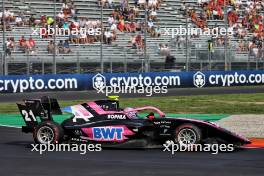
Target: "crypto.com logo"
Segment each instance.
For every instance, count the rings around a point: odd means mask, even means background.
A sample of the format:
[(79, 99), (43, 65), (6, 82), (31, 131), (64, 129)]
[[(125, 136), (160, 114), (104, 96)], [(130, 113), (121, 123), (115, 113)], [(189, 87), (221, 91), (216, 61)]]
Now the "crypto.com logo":
[(194, 74), (193, 79), (193, 84), (198, 88), (202, 88), (205, 84), (205, 76), (202, 72), (198, 71), (198, 72)]
[(100, 73), (96, 74), (93, 78), (93, 88), (99, 91), (103, 90), (106, 86), (106, 78), (101, 74)]

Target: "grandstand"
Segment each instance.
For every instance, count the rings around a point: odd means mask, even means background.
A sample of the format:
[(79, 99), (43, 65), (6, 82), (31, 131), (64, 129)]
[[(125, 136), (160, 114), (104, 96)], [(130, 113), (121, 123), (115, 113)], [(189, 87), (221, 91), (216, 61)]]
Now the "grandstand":
[[(142, 71), (146, 60), (150, 62), (151, 70), (164, 70), (165, 57), (158, 52), (158, 46), (160, 43), (169, 45), (170, 49), (170, 54), (176, 58), (176, 67), (172, 70), (186, 70), (186, 60), (190, 70), (225, 69), (225, 46), (214, 46), (213, 57), (209, 56), (208, 43), (212, 36), (201, 36), (188, 39), (188, 48), (186, 52), (186, 42), (185, 35), (182, 44), (182, 49), (178, 49), (173, 42), (170, 36), (162, 35), (159, 37), (152, 37), (147, 32), (146, 47), (146, 58), (144, 53), (132, 48), (129, 44), (130, 38), (136, 34), (128, 33), (117, 31), (117, 39), (110, 44), (103, 44), (103, 60), (105, 64), (105, 71), (112, 71), (116, 72), (125, 71)], [(57, 73), (84, 72), (96, 72), (100, 71), (100, 40), (93, 43), (83, 44), (70, 43), (70, 47), (72, 52), (67, 54), (56, 54), (56, 58), (58, 69)], [(25, 74), (27, 71), (27, 62), (28, 64), (30, 73), (34, 74), (39, 73), (52, 73), (52, 66), (53, 54), (48, 53), (47, 46), (49, 42), (52, 38), (41, 38), (38, 36), (32, 36), (36, 43), (37, 48), (35, 54), (28, 54), (18, 50), (14, 50), (10, 56), (6, 56), (9, 64), (9, 74)], [(157, 11), (158, 20), (154, 23), (162, 28), (177, 28), (180, 26), (196, 27), (189, 16), (187, 20), (185, 15), (181, 10), (183, 3), (181, 0), (163, 0), (160, 7)], [(54, 13), (54, 0), (41, 1), (37, 0), (4, 0), (5, 7), (15, 14), (15, 16), (21, 13), (28, 19), (33, 13), (37, 19), (40, 19), (42, 14), (53, 17)], [(227, 54), (227, 61), (232, 63), (232, 69), (237, 69), (255, 67), (260, 67), (260, 62), (263, 62), (263, 55), (257, 57), (248, 51), (238, 51), (238, 45), (239, 39), (235, 36), (230, 37), (230, 43), (226, 50)], [(73, 0), (77, 10), (77, 18), (86, 17), (90, 20), (100, 20), (100, 9), (97, 0)], [(6, 38), (14, 37), (16, 43), (22, 35), (26, 38), (30, 37), (32, 30), (30, 26), (24, 26), (16, 27), (15, 22), (11, 22), (12, 30), (6, 32)], [(207, 20), (208, 28), (213, 28), (216, 24), (220, 27), (226, 27), (225, 19), (211, 19)], [(185, 3), (199, 15), (203, 10), (199, 5), (196, 0), (186, 0)], [(103, 26), (109, 28), (107, 20), (113, 9), (106, 7), (103, 10)], [(135, 20), (144, 21), (145, 13), (145, 9), (139, 9), (139, 14)], [(248, 1), (242, 0), (242, 6), (237, 12), (242, 16)], [(63, 4), (60, 1), (56, 3), (56, 15), (60, 12)], [(253, 34), (249, 29), (245, 40), (249, 41), (252, 40)], [(57, 36), (55, 41), (65, 40), (70, 37)], [(130, 7), (134, 5), (134, 0), (129, 0)], [(2, 38), (0, 41), (0, 48), (4, 47)], [(114, 4), (119, 4), (121, 0), (114, 0)], [(264, 14), (262, 5), (261, 14)], [(4, 35), (2, 29), (0, 35)], [(78, 64), (81, 65), (78, 70)]]

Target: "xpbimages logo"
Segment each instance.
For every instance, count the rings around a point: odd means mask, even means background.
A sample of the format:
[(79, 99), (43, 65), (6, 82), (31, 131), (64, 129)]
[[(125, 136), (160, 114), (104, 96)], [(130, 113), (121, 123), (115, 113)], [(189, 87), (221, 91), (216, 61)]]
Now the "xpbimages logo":
[(125, 76), (111, 77), (108, 82), (108, 86), (107, 83), (106, 77), (101, 74), (97, 73), (93, 78), (93, 88), (99, 93), (105, 94), (107, 96), (113, 94), (124, 94), (129, 93), (140, 94), (144, 94), (147, 96), (151, 96), (154, 94), (158, 94), (162, 93), (164, 94), (168, 92), (168, 87), (171, 86), (179, 86), (181, 85), (181, 81), (179, 76), (155, 76), (157, 77), (144, 76), (140, 74), (135, 76)]

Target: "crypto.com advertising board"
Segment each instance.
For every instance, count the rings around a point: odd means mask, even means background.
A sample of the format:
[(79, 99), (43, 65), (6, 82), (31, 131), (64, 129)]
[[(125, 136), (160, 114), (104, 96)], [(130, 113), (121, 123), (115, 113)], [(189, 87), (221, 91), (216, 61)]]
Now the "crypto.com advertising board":
[(98, 92), (102, 92), (106, 89), (110, 87), (112, 88), (125, 90), (129, 88), (142, 88), (151, 87), (158, 88), (162, 87), (162, 89), (172, 88), (195, 87), (199, 88), (208, 87), (227, 87), (232, 86), (255, 85), (260, 85), (264, 84), (264, 69), (259, 71), (217, 71), (177, 72), (159, 72), (137, 73), (128, 73), (84, 74), (59, 74), (55, 75), (51, 74), (45, 75), (36, 75), (28, 76), (24, 75), (12, 76), (0, 76), (0, 93), (15, 93), (32, 92), (55, 91), (72, 91), (95, 90)]

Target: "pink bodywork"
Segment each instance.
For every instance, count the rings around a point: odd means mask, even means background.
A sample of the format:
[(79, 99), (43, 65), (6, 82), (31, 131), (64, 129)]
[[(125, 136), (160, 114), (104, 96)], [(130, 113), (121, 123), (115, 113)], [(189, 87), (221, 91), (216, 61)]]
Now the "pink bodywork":
[(87, 104), (93, 109), (100, 115), (115, 114), (126, 114), (130, 112), (139, 111), (148, 110), (152, 110), (158, 113), (159, 115), (159, 117), (165, 117), (165, 113), (162, 112), (162, 111), (155, 107), (151, 106), (147, 106), (139, 108), (134, 108), (128, 111), (106, 111), (104, 110), (98, 105), (94, 102), (88, 102)]
[(114, 126), (106, 126), (96, 127), (97, 128), (104, 128), (106, 129), (119, 128), (123, 129), (121, 135), (122, 135), (121, 139), (119, 139), (113, 138), (115, 139), (103, 138), (103, 137), (99, 139), (95, 138), (93, 133), (93, 129), (94, 127), (88, 128), (82, 128), (82, 131), (87, 135), (89, 140), (99, 141), (103, 142), (104, 141), (121, 142), (126, 141), (124, 140), (129, 139), (125, 136), (130, 136), (135, 134), (134, 132), (129, 129), (124, 125), (116, 125), (118, 126), (112, 125)]

